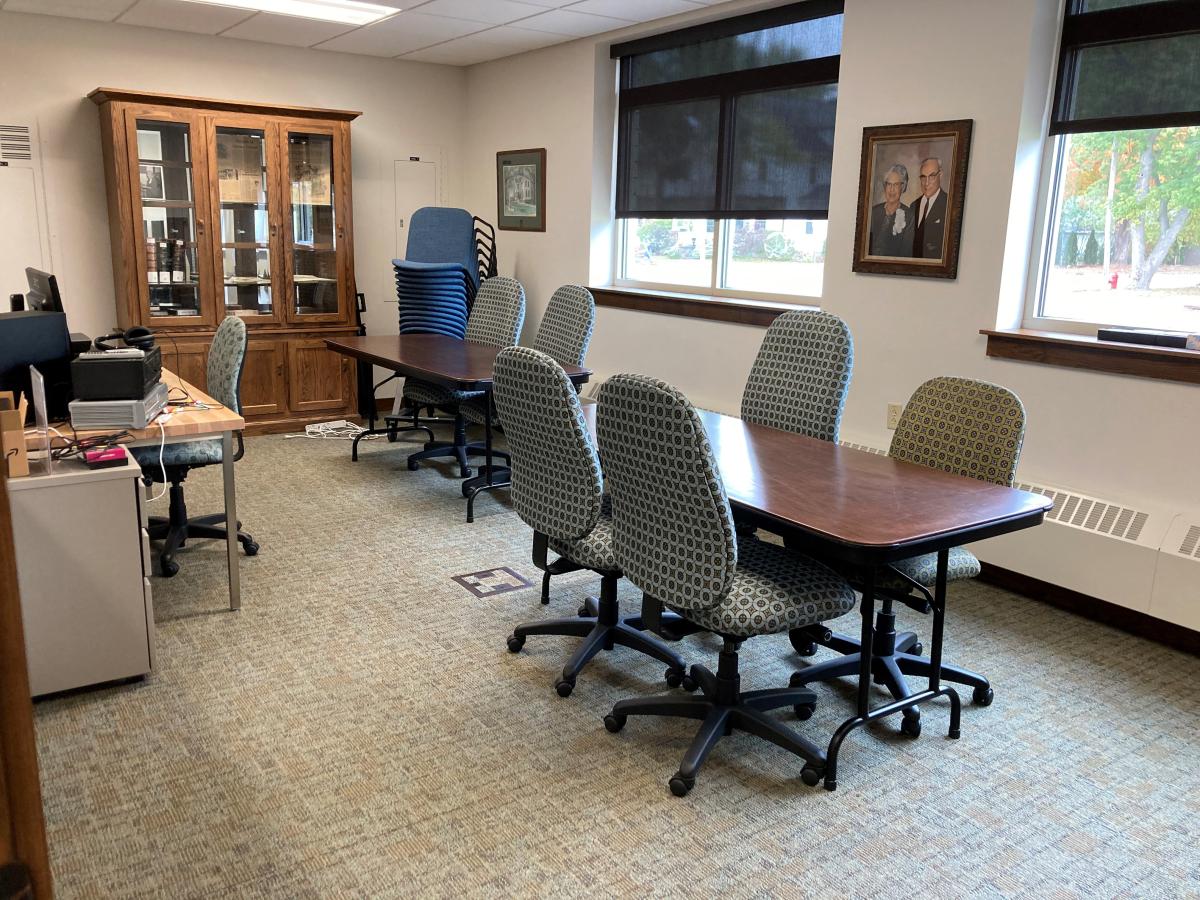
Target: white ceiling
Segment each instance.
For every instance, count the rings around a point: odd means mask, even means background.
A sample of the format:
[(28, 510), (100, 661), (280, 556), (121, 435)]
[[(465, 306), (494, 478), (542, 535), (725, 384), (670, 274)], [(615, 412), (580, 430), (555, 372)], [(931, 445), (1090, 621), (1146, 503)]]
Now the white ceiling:
[(370, 25), (358, 27), (175, 0), (0, 0), (0, 12), (17, 12), (72, 17), (359, 54), (465, 66), (720, 4), (726, 0), (372, 0), (402, 10), (394, 16)]

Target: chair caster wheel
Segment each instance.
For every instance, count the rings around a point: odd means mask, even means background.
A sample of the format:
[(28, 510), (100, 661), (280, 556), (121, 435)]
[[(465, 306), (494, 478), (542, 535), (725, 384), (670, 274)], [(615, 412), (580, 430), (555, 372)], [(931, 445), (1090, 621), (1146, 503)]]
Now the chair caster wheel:
[(570, 696), (575, 685), (575, 678), (569, 679), (561, 679), (556, 682), (555, 687), (556, 691), (560, 697), (566, 698)]
[(178, 563), (172, 560), (173, 561), (162, 561), (160, 564), (161, 577), (168, 578), (175, 576), (178, 572), (180, 567)]
[(689, 692), (693, 692), (697, 690), (699, 686), (699, 682), (689, 673), (683, 675), (683, 677), (680, 684), (685, 691)]
[(975, 687), (973, 691), (972, 698), (974, 704), (980, 706), (990, 706), (994, 699), (994, 691), (990, 686), (985, 688)]
[(813, 787), (817, 786), (820, 782), (822, 778), (821, 771), (810, 765), (803, 768), (801, 774), (801, 780), (806, 786)]
[(916, 642), (908, 651), (911, 655), (918, 656), (922, 655), (924, 650), (923, 646), (920, 642)]
[(669, 780), (668, 785), (673, 795), (677, 797), (685, 797), (695, 785), (695, 778), (685, 778), (677, 774)]
[(474, 473), (470, 467), (460, 469), (460, 479), (468, 479), (472, 477)]
[(252, 541), (246, 543), (244, 546), (244, 554), (249, 557), (255, 556), (258, 554), (260, 547), (258, 543)]
[(622, 715), (618, 716), (610, 714), (604, 717), (604, 724), (607, 731), (614, 734), (620, 732), (626, 724), (626, 716)]
[(665, 673), (665, 681), (669, 688), (676, 688), (682, 686), (685, 678), (684, 672), (673, 668), (668, 668)]
[(797, 630), (789, 631), (789, 639), (796, 653), (802, 657), (810, 657), (816, 654), (817, 648), (817, 644), (813, 641), (803, 632)]
[(525, 636), (514, 634), (507, 639), (507, 646), (510, 653), (518, 653), (523, 648), (525, 641)]
[(810, 704), (799, 704), (793, 707), (797, 719), (804, 721), (810, 719), (814, 712), (815, 707)]
[(900, 733), (912, 738), (916, 738), (920, 736), (922, 730), (921, 719), (917, 716), (911, 716), (904, 715), (900, 725)]
[(409, 459), (407, 462), (407, 469), (410, 471), (417, 471), (419, 468), (419, 460)]
[(580, 618), (588, 617), (589, 613), (588, 607), (586, 601), (579, 606), (577, 613)]
[(792, 688), (796, 688), (804, 686), (800, 672), (793, 672), (789, 679), (789, 686)]

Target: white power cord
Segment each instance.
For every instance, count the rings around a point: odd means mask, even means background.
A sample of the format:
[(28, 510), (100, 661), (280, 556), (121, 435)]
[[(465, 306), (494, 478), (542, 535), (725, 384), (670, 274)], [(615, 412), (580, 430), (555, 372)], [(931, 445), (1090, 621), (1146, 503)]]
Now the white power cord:
[[(344, 419), (307, 425), (303, 434), (290, 434), (285, 437), (304, 437), (322, 439), (333, 439), (350, 440), (368, 429)], [(374, 440), (379, 435), (370, 435), (363, 440)]]
[(155, 502), (161, 499), (167, 492), (168, 486), (164, 460), (165, 442), (165, 429), (162, 415), (156, 420), (160, 430), (159, 464), (162, 477), (162, 487), (159, 492), (148, 500), (148, 502)]

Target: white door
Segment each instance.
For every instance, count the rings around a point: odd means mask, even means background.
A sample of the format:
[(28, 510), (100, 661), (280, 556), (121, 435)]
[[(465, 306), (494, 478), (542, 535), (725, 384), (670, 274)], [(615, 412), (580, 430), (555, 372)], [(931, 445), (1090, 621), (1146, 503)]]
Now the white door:
[(395, 192), (396, 238), (395, 259), (405, 259), (408, 236), (408, 226), (413, 212), (423, 207), (438, 205), (437, 190), (438, 168), (436, 161), (430, 158), (411, 157), (407, 160), (395, 160)]

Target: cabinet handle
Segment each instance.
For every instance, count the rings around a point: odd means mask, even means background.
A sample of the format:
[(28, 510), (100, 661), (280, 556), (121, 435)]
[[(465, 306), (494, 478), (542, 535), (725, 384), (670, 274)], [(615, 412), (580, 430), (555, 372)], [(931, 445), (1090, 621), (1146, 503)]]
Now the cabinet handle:
[(277, 223), (272, 223), (270, 226), (270, 235), (273, 239), (277, 236), (278, 227)]
[(201, 219), (197, 219), (196, 223), (197, 225), (197, 234), (202, 237), (204, 235), (205, 227), (205, 222)]

